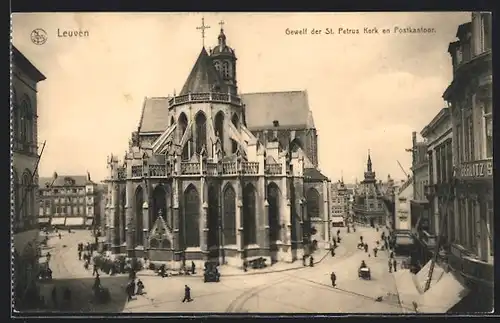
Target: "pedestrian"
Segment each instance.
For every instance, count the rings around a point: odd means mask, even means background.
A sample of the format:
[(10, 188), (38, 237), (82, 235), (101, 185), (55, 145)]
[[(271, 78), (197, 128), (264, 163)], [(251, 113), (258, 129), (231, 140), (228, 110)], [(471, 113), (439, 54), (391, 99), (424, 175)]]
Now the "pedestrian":
[(191, 290), (189, 286), (187, 285), (185, 285), (184, 296), (183, 300), (182, 301), (183, 303), (187, 301), (187, 302), (191, 302), (192, 300), (190, 290)]
[(80, 261), (82, 257), (82, 253), (80, 249), (78, 252), (78, 258)]
[(305, 255), (304, 254), (302, 258), (303, 264), (303, 266), (306, 266), (306, 260), (307, 256)]
[(331, 277), (332, 287), (336, 287), (336, 276), (334, 272), (332, 270), (331, 275)]
[(51, 256), (50, 252), (49, 251), (46, 255), (47, 262), (50, 262)]
[(96, 263), (93, 264), (93, 269), (92, 276), (97, 275), (97, 276), (99, 275), (98, 271), (98, 267)]
[(389, 259), (388, 263), (389, 273), (392, 273), (392, 261)]
[(314, 260), (313, 256), (310, 256), (309, 265), (310, 267), (314, 267)]
[(347, 225), (347, 233), (350, 233), (350, 227), (351, 226)]
[(363, 243), (363, 236), (360, 236), (360, 242)]
[(390, 259), (393, 259), (394, 257), (394, 253), (392, 250), (390, 253)]
[(138, 279), (136, 286), (137, 284), (137, 293), (135, 294), (139, 295), (143, 295), (144, 293), (144, 285), (140, 279)]
[(132, 283), (130, 280), (126, 287), (127, 301), (131, 301), (132, 299), (133, 292), (132, 291)]
[(58, 235), (59, 239), (63, 238), (62, 237), (60, 233)]
[(368, 244), (366, 243), (365, 242), (364, 247), (365, 253), (369, 252), (368, 251)]
[(341, 240), (340, 236), (337, 236), (337, 243), (340, 243), (341, 241)]
[(192, 261), (191, 264), (191, 271), (194, 276), (195, 272), (196, 267), (194, 261)]
[(329, 250), (331, 250), (331, 256), (334, 257), (335, 256), (335, 252), (333, 247)]
[(52, 301), (54, 305), (54, 308), (57, 308), (58, 307), (57, 296), (57, 289), (55, 285), (52, 290), (51, 295)]
[(395, 273), (397, 270), (397, 263), (396, 259), (393, 259), (393, 267)]
[(248, 262), (245, 260), (243, 263), (243, 271), (246, 272), (247, 272), (248, 268)]
[(100, 281), (100, 276), (101, 275), (97, 274), (94, 281), (94, 289), (100, 289), (101, 286)]
[(340, 229), (338, 229), (337, 232), (337, 236), (341, 235), (340, 234)]
[(377, 257), (378, 248), (376, 246), (373, 250), (374, 257)]

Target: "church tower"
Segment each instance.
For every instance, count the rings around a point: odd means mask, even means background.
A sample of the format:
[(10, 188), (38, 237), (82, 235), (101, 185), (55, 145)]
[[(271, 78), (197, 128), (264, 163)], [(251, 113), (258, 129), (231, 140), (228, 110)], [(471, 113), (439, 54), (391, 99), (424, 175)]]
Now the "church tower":
[(223, 27), (224, 23), (222, 20), (219, 24), (221, 25), (220, 33), (218, 37), (218, 44), (214, 48), (210, 50), (210, 56), (212, 59), (213, 64), (215, 68), (219, 73), (223, 81), (228, 89), (229, 93), (236, 95), (237, 93), (236, 68), (236, 57), (233, 49), (228, 46), (226, 36)]
[(364, 174), (364, 181), (365, 183), (372, 182), (376, 182), (375, 176), (376, 178), (375, 172), (373, 172), (372, 165), (371, 157), (370, 155), (370, 151), (368, 151), (367, 170)]

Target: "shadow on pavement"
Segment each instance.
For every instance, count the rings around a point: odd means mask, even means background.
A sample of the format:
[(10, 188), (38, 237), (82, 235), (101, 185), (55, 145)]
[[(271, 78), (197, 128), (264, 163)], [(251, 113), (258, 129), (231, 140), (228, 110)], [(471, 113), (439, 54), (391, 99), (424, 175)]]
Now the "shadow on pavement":
[[(36, 311), (37, 315), (41, 313), (53, 314), (60, 313), (122, 313), (127, 302), (127, 297), (125, 293), (125, 287), (128, 281), (128, 275), (110, 276), (100, 275), (101, 286), (108, 289), (110, 294), (110, 300), (106, 303), (100, 303), (95, 299), (92, 287), (94, 283), (94, 277), (69, 279), (56, 279), (40, 284), (40, 292), (46, 307)], [(62, 300), (65, 288), (69, 288), (71, 292), (71, 301), (66, 303)], [(52, 298), (52, 290), (56, 287), (57, 301), (56, 305)], [(21, 312), (22, 315), (26, 314), (30, 314), (31, 311)]]

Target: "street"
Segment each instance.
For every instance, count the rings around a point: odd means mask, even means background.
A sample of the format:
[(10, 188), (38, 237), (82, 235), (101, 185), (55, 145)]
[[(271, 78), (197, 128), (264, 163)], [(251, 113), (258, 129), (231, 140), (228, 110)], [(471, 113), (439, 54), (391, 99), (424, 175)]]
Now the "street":
[[(388, 257), (385, 251), (380, 252), (376, 258), (356, 248), (361, 235), (369, 245), (370, 253), (381, 234), (374, 229), (358, 227), (357, 232), (346, 233), (346, 228), (341, 228), (342, 241), (337, 248), (335, 258), (329, 254), (319, 263), (312, 267), (298, 267), (288, 270), (258, 274), (256, 271), (247, 273), (233, 270), (234, 274), (224, 275), (231, 271), (221, 267), (222, 276), (220, 283), (204, 283), (202, 277), (192, 276), (184, 276), (161, 278), (148, 271), (140, 271), (137, 276), (144, 282), (146, 294), (135, 298), (127, 303), (124, 288), (127, 281), (127, 275), (117, 275), (112, 277), (101, 273), (101, 284), (110, 290), (112, 302), (104, 305), (93, 304), (91, 287), (93, 283), (92, 272), (83, 268), (83, 262), (77, 259), (77, 242), (91, 241), (90, 233), (86, 231), (78, 231), (72, 234), (64, 233), (62, 239), (51, 238), (49, 245), (53, 246), (51, 263), (54, 279), (52, 285), (71, 287), (74, 297), (71, 310), (85, 312), (204, 312), (235, 313), (250, 312), (321, 313), (337, 313), (341, 312), (360, 313), (402, 313), (393, 276), (388, 271)], [(372, 280), (363, 280), (358, 277), (358, 268), (362, 260), (371, 268)], [(191, 289), (192, 302), (181, 303), (186, 283)], [(330, 274), (332, 270), (337, 274), (337, 285), (334, 289), (331, 285)], [(51, 299), (49, 289), (46, 299)]]

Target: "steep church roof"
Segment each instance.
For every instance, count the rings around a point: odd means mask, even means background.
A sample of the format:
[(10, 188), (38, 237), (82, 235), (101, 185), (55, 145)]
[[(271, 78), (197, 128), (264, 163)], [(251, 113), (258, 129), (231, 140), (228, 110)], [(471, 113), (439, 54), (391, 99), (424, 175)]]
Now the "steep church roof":
[(307, 95), (307, 91), (289, 91), (287, 92), (273, 92), (255, 93), (241, 94), (242, 101), (246, 105), (245, 109), (247, 126), (250, 130), (261, 129), (266, 129), (273, 128), (273, 121), (277, 120), (280, 128), (292, 127), (313, 128), (314, 124), (309, 108)]
[[(214, 92), (220, 92), (224, 93), (228, 91), (227, 87), (221, 79), (220, 75), (212, 64), (212, 61), (204, 47), (202, 49), (197, 60), (192, 69), (179, 95), (184, 95), (190, 93), (204, 93), (213, 91)], [(214, 89), (215, 85), (220, 88), (216, 91)]]

